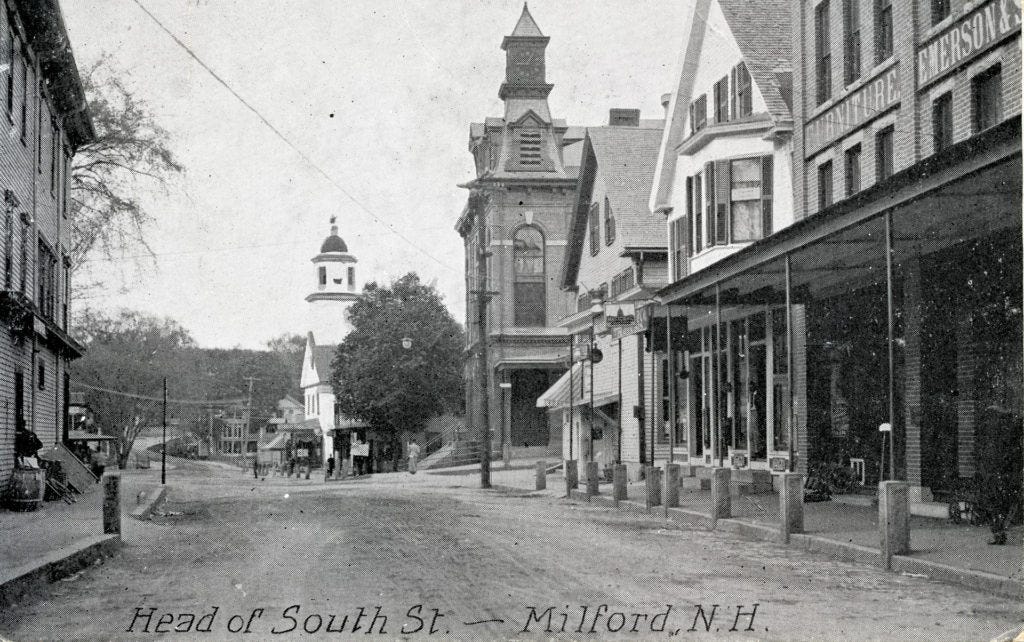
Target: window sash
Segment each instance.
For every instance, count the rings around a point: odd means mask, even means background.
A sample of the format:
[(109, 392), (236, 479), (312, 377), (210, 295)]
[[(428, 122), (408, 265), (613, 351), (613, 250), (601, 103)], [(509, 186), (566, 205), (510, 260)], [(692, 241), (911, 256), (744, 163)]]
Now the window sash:
[(820, 104), (828, 100), (831, 95), (831, 45), (829, 15), (830, 11), (829, 0), (824, 0), (815, 9), (815, 48), (816, 90), (817, 103)]
[(934, 26), (950, 15), (950, 4), (949, 0), (931, 0), (931, 24)]
[(999, 123), (1002, 119), (1002, 100), (1001, 65), (996, 65), (978, 74), (972, 81), (972, 92), (974, 132), (980, 132)]
[(889, 126), (880, 131), (876, 136), (876, 165), (877, 181), (888, 179), (893, 173), (894, 168), (893, 163), (893, 127)]
[(714, 84), (714, 123), (728, 122), (729, 118), (729, 104), (728, 77), (725, 77)]
[(832, 161), (828, 161), (818, 166), (818, 204), (819, 210), (824, 209), (833, 203), (833, 168)]
[(952, 95), (950, 91), (938, 97), (932, 104), (933, 150), (933, 154), (951, 146), (953, 135), (952, 128), (953, 124), (952, 115)]
[(861, 76), (861, 49), (859, 5), (859, 0), (845, 0), (844, 7), (844, 79), (846, 85), (850, 85)]
[(847, 196), (860, 192), (861, 186), (861, 148), (859, 144), (852, 147), (845, 152), (844, 161), (845, 187)]
[(876, 0), (875, 11), (875, 35), (876, 65), (882, 62), (893, 56), (893, 29), (892, 6), (891, 0)]
[(610, 246), (614, 243), (616, 235), (615, 218), (608, 198), (604, 198), (604, 207), (605, 211), (604, 215), (605, 219), (605, 244)]
[(590, 251), (591, 255), (597, 255), (599, 248), (600, 225), (599, 212), (599, 204), (593, 203), (590, 208), (589, 213), (589, 219)]

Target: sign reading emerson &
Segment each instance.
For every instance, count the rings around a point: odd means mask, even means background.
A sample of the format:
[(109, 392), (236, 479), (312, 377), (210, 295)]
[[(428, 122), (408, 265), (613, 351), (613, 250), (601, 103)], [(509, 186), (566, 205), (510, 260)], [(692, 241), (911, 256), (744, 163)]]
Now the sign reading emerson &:
[(1020, 0), (992, 0), (972, 12), (918, 50), (918, 88), (923, 87), (948, 72), (979, 55), (998, 42), (1021, 29), (1021, 13)]
[(898, 65), (894, 65), (849, 95), (840, 102), (809, 122), (804, 129), (805, 157), (813, 156), (833, 142), (881, 115), (900, 101), (900, 92), (898, 80)]

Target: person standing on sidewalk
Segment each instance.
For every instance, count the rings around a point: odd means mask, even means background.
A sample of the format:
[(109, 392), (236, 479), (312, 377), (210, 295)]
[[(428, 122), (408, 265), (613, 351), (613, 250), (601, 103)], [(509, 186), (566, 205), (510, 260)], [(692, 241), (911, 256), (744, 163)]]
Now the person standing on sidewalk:
[(416, 442), (410, 440), (408, 447), (408, 469), (411, 474), (415, 474), (416, 470), (418, 457), (420, 452), (420, 448)]

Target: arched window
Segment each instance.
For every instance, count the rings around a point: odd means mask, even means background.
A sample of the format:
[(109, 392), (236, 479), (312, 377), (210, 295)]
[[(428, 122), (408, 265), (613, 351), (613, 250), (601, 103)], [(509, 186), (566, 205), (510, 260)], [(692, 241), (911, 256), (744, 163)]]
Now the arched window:
[(611, 245), (615, 242), (616, 233), (615, 218), (608, 198), (604, 198), (604, 213), (605, 223), (606, 245)]
[(513, 247), (514, 291), (514, 323), (518, 326), (546, 326), (545, 278), (545, 255), (544, 238), (539, 229), (526, 225), (515, 232)]

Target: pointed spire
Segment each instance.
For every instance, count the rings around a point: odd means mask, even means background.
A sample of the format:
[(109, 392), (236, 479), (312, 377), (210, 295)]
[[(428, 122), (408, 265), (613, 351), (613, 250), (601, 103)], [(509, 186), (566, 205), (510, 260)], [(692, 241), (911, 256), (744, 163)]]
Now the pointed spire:
[(522, 13), (511, 35), (513, 37), (544, 37), (529, 11), (527, 4), (524, 2)]

